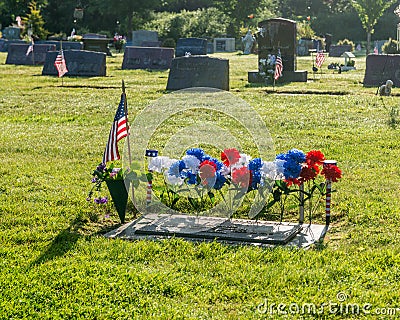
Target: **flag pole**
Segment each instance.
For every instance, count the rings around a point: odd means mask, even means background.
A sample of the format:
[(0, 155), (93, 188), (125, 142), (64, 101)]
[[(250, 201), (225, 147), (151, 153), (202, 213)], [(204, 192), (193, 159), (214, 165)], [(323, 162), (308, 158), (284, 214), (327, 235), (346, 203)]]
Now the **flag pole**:
[[(131, 169), (132, 162), (132, 158), (130, 144), (130, 130), (128, 118), (127, 99), (126, 100), (125, 84), (123, 79), (122, 81), (122, 93), (124, 100), (124, 111), (126, 119), (126, 125), (128, 129), (127, 139), (128, 149), (128, 155), (129, 165)], [(132, 203), (135, 204), (134, 199), (134, 186), (132, 183), (132, 190), (131, 188), (132, 198)]]
[[(62, 39), (60, 42), (60, 47), (62, 54), (63, 59), (64, 57), (62, 45)], [(62, 78), (62, 88), (64, 84), (63, 80), (63, 77), (64, 75), (60, 78)]]

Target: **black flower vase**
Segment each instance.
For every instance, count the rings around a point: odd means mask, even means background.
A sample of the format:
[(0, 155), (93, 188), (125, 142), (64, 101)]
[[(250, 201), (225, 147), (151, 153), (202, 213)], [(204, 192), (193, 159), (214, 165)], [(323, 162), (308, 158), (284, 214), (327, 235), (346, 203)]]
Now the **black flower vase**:
[(125, 214), (127, 205), (128, 195), (128, 191), (130, 186), (130, 182), (129, 181), (125, 182), (124, 180), (106, 180), (106, 183), (108, 188), (115, 207), (118, 213), (121, 223), (125, 223)]

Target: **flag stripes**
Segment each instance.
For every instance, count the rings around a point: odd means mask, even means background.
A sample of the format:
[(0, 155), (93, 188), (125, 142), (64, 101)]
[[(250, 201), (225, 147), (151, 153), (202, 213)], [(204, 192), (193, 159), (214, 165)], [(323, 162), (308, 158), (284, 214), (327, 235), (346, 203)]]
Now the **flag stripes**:
[(125, 112), (125, 106), (124, 108), (125, 100), (125, 95), (122, 93), (120, 102), (112, 125), (106, 147), (103, 156), (103, 163), (106, 164), (106, 162), (120, 159), (118, 147), (117, 142), (128, 135), (127, 118)]
[(274, 78), (275, 80), (279, 79), (282, 75), (283, 69), (283, 64), (281, 56), (280, 49), (276, 58), (275, 70), (274, 74)]
[(58, 72), (58, 77), (62, 77), (64, 74), (68, 72), (65, 59), (64, 57), (63, 50), (60, 50), (60, 51), (58, 54), (54, 63), (54, 65), (56, 68)]
[(323, 52), (322, 51), (318, 51), (316, 55), (316, 65), (319, 69), (320, 68), (325, 60), (325, 56)]

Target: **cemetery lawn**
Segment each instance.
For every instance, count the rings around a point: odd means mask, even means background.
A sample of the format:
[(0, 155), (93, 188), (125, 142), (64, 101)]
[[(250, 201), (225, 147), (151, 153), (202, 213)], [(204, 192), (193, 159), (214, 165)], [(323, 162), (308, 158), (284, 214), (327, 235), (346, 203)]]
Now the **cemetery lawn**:
[[(107, 77), (91, 78), (65, 78), (63, 87), (60, 78), (41, 76), (42, 67), (5, 65), (6, 53), (0, 53), (0, 282), (0, 319), (221, 319), (312, 318), (318, 316), (328, 318), (377, 318), (379, 314), (387, 314), (382, 318), (400, 317), (400, 164), (400, 119), (398, 115), (400, 89), (393, 88), (394, 95), (383, 99), (375, 95), (377, 88), (364, 88), (362, 84), (365, 68), (365, 57), (356, 58), (356, 71), (335, 73), (325, 67), (331, 62), (343, 62), (338, 58), (327, 58), (321, 73), (308, 74), (309, 82), (271, 86), (251, 85), (247, 83), (247, 71), (257, 69), (256, 55), (214, 54), (230, 59), (230, 92), (249, 103), (263, 118), (274, 141), (277, 154), (292, 148), (304, 150), (321, 149), (329, 159), (336, 159), (343, 172), (343, 179), (335, 185), (337, 192), (333, 194), (332, 225), (323, 244), (307, 250), (282, 248), (268, 249), (246, 246), (233, 247), (213, 242), (196, 244), (177, 239), (156, 242), (112, 240), (106, 239), (101, 235), (118, 226), (118, 217), (111, 204), (106, 206), (112, 217), (105, 218), (105, 213), (85, 200), (91, 185), (91, 172), (100, 161), (121, 92), (121, 79), (125, 80), (131, 118), (150, 103), (165, 94), (168, 71), (121, 70), (122, 53), (107, 58)], [(311, 57), (298, 57), (298, 70), (312, 70)], [(290, 316), (276, 313), (279, 303), (281, 312), (288, 312)], [(126, 219), (133, 220), (133, 213), (129, 211)], [(316, 222), (324, 223), (321, 215), (316, 217)]]

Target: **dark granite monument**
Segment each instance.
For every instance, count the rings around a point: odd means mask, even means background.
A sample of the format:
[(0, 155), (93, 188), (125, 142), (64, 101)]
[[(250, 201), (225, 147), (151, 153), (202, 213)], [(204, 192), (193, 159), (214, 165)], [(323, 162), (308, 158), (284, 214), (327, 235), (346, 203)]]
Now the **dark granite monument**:
[(7, 27), (3, 29), (2, 33), (2, 37), (9, 40), (16, 40), (20, 39), (20, 33), (21, 29), (18, 27)]
[[(68, 71), (67, 76), (83, 76), (87, 77), (102, 76), (106, 76), (106, 53), (88, 51), (82, 50), (64, 50), (64, 56), (66, 63)], [(57, 70), (54, 65), (55, 60), (58, 54), (58, 51), (54, 51), (52, 52), (48, 52), (44, 66), (42, 71), (42, 75), (52, 75), (57, 76), (58, 74)]]
[(258, 24), (259, 32), (257, 36), (258, 46), (258, 52), (259, 70), (249, 72), (248, 77), (249, 82), (253, 82), (257, 83), (270, 81), (271, 77), (275, 68), (275, 58), (280, 51), (283, 67), (283, 72), (282, 77), (278, 78), (279, 82), (288, 82), (292, 81), (305, 82), (307, 81), (307, 71), (296, 71), (296, 34), (297, 36), (296, 22), (291, 20), (280, 18), (274, 18), (263, 21)]
[(205, 56), (190, 56), (188, 57), (180, 57), (173, 59), (168, 79), (167, 90), (178, 90), (193, 87), (207, 87), (216, 88), (229, 91), (229, 60), (216, 58)]
[(174, 57), (174, 49), (172, 48), (141, 47), (126, 47), (125, 49), (123, 61), (122, 65), (122, 69), (169, 69), (171, 65), (172, 60)]
[(108, 44), (114, 39), (110, 39), (105, 36), (106, 35), (96, 34), (85, 34), (82, 39), (84, 46), (83, 45), (84, 50), (88, 51), (101, 52), (105, 53), (109, 56), (111, 56), (111, 53), (108, 47)]
[(400, 55), (391, 54), (385, 55), (381, 55), (371, 54), (366, 57), (366, 69), (364, 78), (363, 85), (367, 87), (374, 86), (379, 86), (383, 84), (388, 80), (392, 80), (395, 87), (400, 87)]
[(193, 55), (206, 55), (207, 53), (207, 40), (202, 38), (181, 38), (177, 40), (176, 50), (176, 54), (175, 52), (176, 57), (180, 57), (184, 56), (188, 54)]
[(47, 52), (56, 50), (55, 45), (43, 44), (35, 44), (33, 48), (33, 52), (30, 52), (27, 56), (26, 54), (30, 45), (28, 44), (10, 44), (8, 47), (8, 53), (6, 61), (6, 64), (25, 65), (42, 65), (45, 63), (46, 57)]
[(0, 41), (0, 52), (8, 52), (8, 47), (12, 44), (25, 44), (27, 43), (23, 40), (9, 40), (1, 38)]
[(150, 42), (158, 42), (158, 34), (156, 31), (144, 30), (136, 30), (132, 32), (132, 46), (143, 46), (143, 44), (141, 44), (145, 41)]
[(61, 45), (63, 50), (83, 50), (83, 42), (73, 41), (63, 41), (51, 40), (48, 40), (44, 41), (36, 41), (35, 44), (53, 44), (56, 46), (56, 50), (61, 50)]
[(329, 56), (332, 57), (340, 57), (342, 56), (344, 52), (351, 52), (351, 45), (330, 45), (329, 50)]

